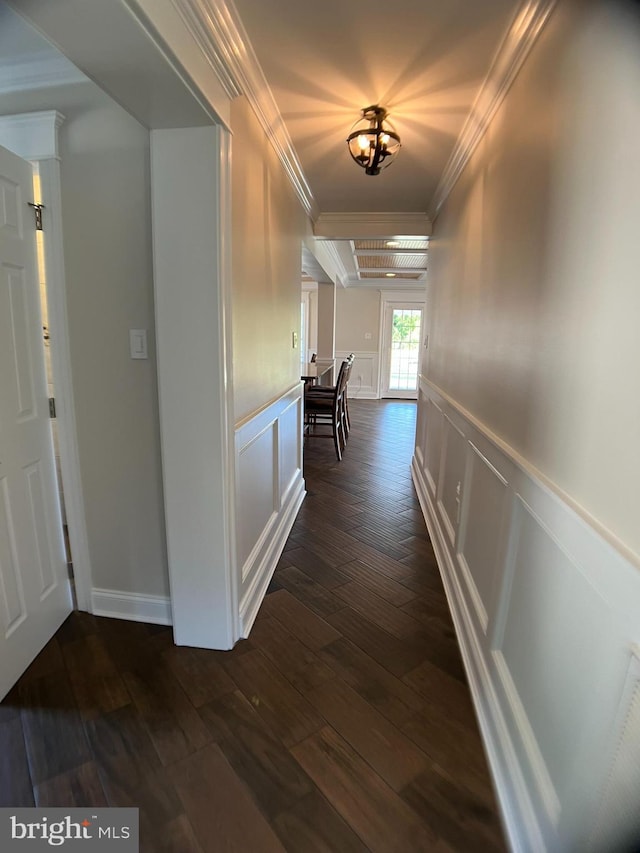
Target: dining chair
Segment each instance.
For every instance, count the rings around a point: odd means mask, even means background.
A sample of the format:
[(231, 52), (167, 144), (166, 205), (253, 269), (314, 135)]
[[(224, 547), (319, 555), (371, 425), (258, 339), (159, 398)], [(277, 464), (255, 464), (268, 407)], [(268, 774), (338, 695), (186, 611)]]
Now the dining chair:
[[(341, 416), (344, 422), (344, 429), (347, 439), (351, 428), (350, 417), (348, 403), (348, 384), (355, 357), (353, 352), (346, 358), (347, 368), (347, 374), (345, 379), (344, 388), (341, 400), (342, 410)], [(315, 385), (307, 390), (312, 395), (320, 394), (331, 395), (335, 390), (335, 386)]]
[[(305, 433), (307, 438), (333, 438), (337, 458), (340, 462), (347, 440), (347, 432), (344, 402), (344, 394), (349, 371), (349, 363), (346, 359), (341, 365), (336, 385), (321, 393), (314, 393), (314, 389), (321, 386), (314, 386), (305, 392), (304, 398), (305, 416)], [(317, 428), (324, 426), (331, 426), (331, 433), (316, 432)]]

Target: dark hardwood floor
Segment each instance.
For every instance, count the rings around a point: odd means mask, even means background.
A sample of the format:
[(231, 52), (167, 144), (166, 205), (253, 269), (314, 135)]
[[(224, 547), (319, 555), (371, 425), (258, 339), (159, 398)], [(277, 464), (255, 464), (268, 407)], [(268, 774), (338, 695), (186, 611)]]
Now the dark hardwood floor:
[(308, 441), (304, 452), (307, 495), (250, 637), (228, 653), (172, 646), (171, 629), (72, 614), (0, 706), (0, 806), (136, 806), (140, 808), (141, 849), (150, 853), (208, 851), (327, 853), (442, 851), (499, 851), (505, 848), (479, 734), (441, 581), (410, 477), (416, 404), (396, 401), (351, 403), (352, 432), (342, 461), (337, 463), (331, 442)]

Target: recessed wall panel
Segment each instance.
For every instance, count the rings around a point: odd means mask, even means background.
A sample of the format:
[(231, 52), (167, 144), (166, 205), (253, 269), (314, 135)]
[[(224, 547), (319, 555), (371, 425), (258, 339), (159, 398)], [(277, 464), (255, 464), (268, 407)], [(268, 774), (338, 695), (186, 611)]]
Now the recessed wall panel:
[(9, 491), (7, 479), (3, 477), (0, 482), (0, 615), (4, 633), (7, 637), (25, 619), (25, 608), (15, 545), (16, 538), (13, 528), (13, 523), (10, 508)]
[(40, 461), (25, 469), (31, 515), (31, 523), (33, 539), (35, 545), (34, 552), (38, 565), (38, 575), (40, 583), (39, 593), (41, 598), (45, 597), (56, 585), (56, 580), (54, 568), (52, 564), (52, 554), (47, 522), (44, 488)]
[(464, 531), (459, 545), (460, 555), (464, 560), (481, 604), (480, 620), (486, 630), (487, 617), (492, 611), (496, 584), (500, 581), (502, 566), (501, 556), (504, 531), (503, 526), (508, 504), (508, 483), (475, 447), (471, 445), (469, 477), (466, 486)]
[(439, 476), (443, 423), (443, 414), (440, 409), (432, 400), (428, 400), (426, 410), (425, 435), (425, 472), (431, 492), (435, 495)]
[(519, 498), (518, 511), (520, 530), (513, 561), (513, 574), (504, 630), (500, 647), (511, 679), (527, 718), (555, 790), (562, 791), (571, 777), (582, 731), (581, 721), (597, 697), (594, 692), (594, 676), (608, 655), (613, 653), (604, 640), (612, 635), (608, 624), (611, 614), (606, 604), (582, 575), (579, 569), (526, 505)]
[(464, 479), (466, 456), (466, 440), (462, 434), (445, 415), (443, 431), (443, 454), (440, 478), (438, 485), (438, 506), (448, 534), (452, 544), (454, 544), (459, 521), (462, 502), (462, 488)]
[(8, 300), (14, 359), (17, 419), (21, 421), (34, 417), (36, 413), (32, 369), (29, 344), (28, 296), (26, 289), (26, 281), (23, 269), (11, 266), (5, 266), (6, 284), (8, 291)]
[(20, 213), (21, 205), (21, 193), (19, 185), (2, 176), (0, 179), (0, 229), (6, 237), (14, 237), (18, 239), (22, 238), (22, 225)]
[(300, 412), (302, 401), (298, 399), (282, 412), (278, 420), (278, 425), (280, 472), (280, 505), (284, 502), (288, 491), (292, 484), (296, 481), (300, 474), (302, 458), (301, 459)]
[(273, 421), (261, 432), (240, 449), (237, 463), (236, 500), (237, 554), (239, 564), (242, 568), (242, 580), (246, 577), (245, 567), (252, 551), (262, 534), (273, 514), (278, 508), (277, 429), (277, 421)]

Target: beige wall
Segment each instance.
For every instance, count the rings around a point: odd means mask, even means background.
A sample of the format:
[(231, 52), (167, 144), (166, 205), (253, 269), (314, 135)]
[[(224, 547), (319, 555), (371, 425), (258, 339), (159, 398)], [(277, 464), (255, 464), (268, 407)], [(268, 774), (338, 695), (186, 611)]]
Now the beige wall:
[(627, 17), (624, 5), (566, 1), (559, 6), (435, 224), (429, 278), (430, 347), (424, 367), (427, 377), (513, 448), (591, 514), (623, 544), (640, 556), (640, 527), (637, 522), (637, 484), (640, 474), (637, 434), (640, 418), (640, 398), (636, 392), (640, 345), (637, 324), (640, 311), (636, 247), (640, 214), (640, 35), (638, 18)]
[(234, 388), (236, 421), (242, 420), (282, 394), (299, 380), (300, 352), (292, 347), (292, 333), (300, 328), (301, 260), (302, 239), (306, 232), (306, 216), (272, 148), (245, 98), (233, 100), (231, 109), (232, 141), (232, 239)]
[[(336, 302), (336, 351), (362, 351), (379, 352), (380, 303), (380, 293), (378, 289), (352, 288), (344, 288), (338, 287)], [(372, 334), (370, 339), (364, 338), (367, 333)]]

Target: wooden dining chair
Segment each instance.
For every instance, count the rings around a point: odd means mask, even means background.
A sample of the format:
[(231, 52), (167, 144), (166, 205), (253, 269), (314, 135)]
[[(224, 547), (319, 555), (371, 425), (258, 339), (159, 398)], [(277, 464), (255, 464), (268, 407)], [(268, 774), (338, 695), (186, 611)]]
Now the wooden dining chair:
[[(304, 396), (305, 418), (305, 433), (307, 438), (333, 438), (337, 459), (341, 461), (343, 451), (346, 445), (347, 437), (346, 417), (344, 407), (344, 395), (349, 369), (349, 363), (346, 359), (341, 365), (336, 385), (321, 393), (314, 393), (315, 386), (306, 391)], [(317, 427), (331, 426), (331, 433), (317, 432)]]
[[(347, 439), (351, 428), (351, 424), (348, 403), (348, 384), (355, 357), (354, 353), (350, 353), (346, 360), (347, 364), (347, 374), (345, 380), (343, 393), (341, 399), (342, 411), (341, 416), (344, 423), (344, 431)], [(329, 386), (315, 385), (307, 391), (313, 395), (320, 394), (331, 395), (335, 390), (335, 386)]]

